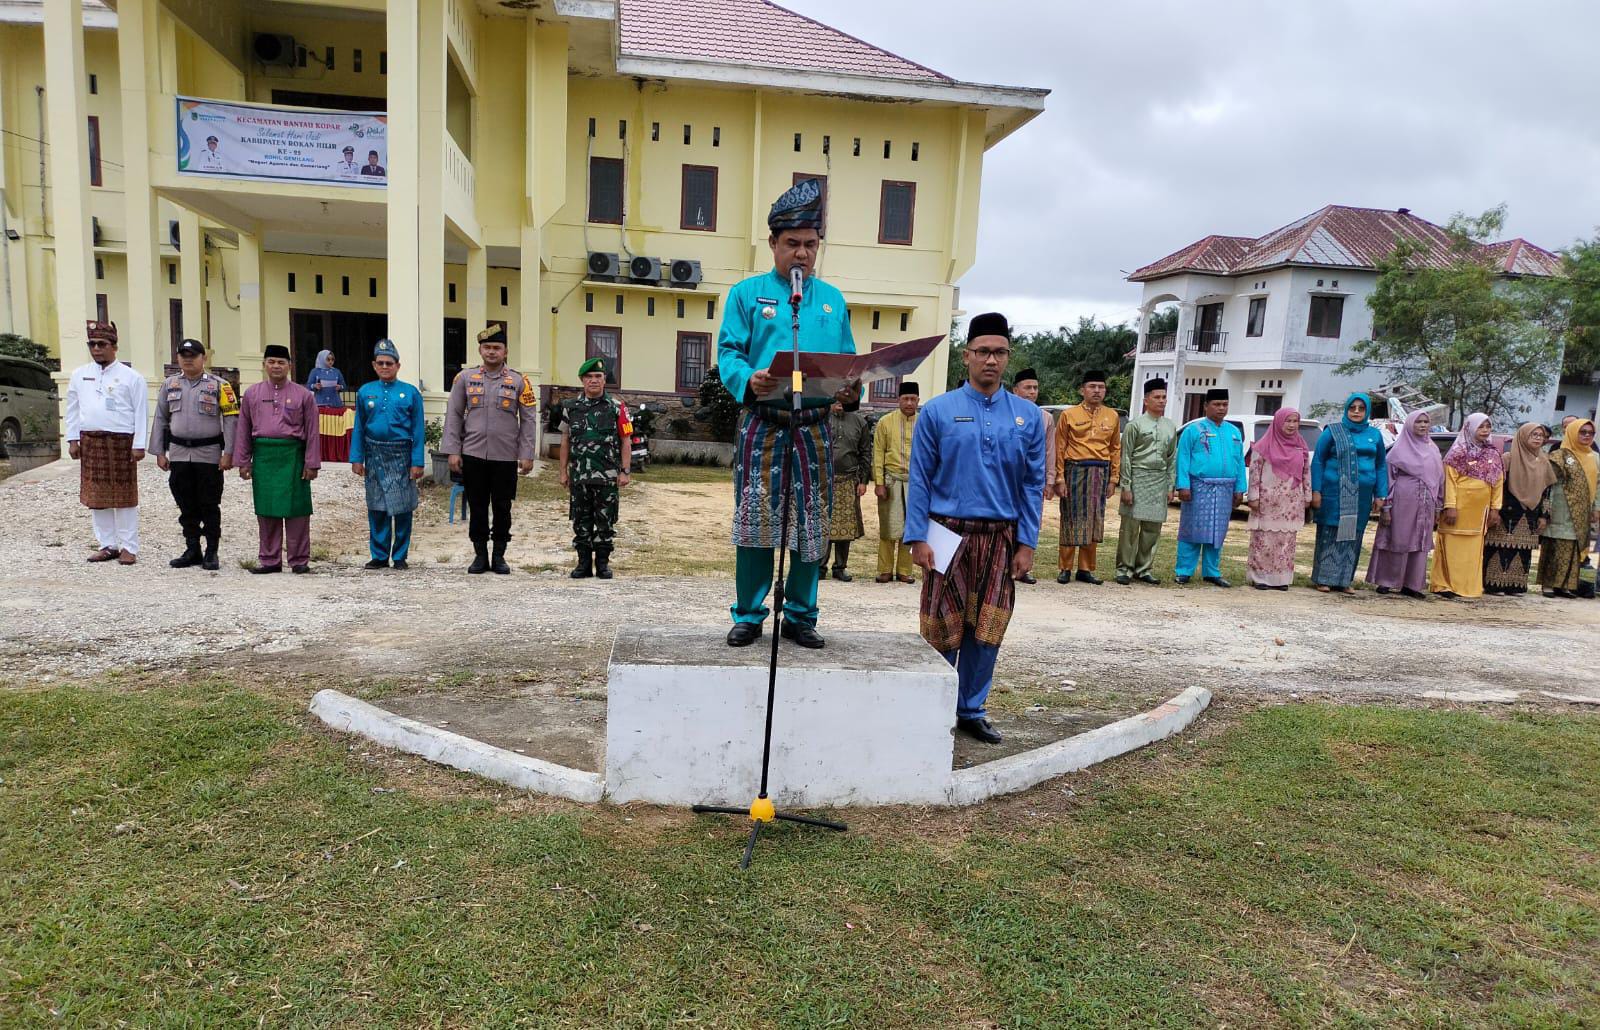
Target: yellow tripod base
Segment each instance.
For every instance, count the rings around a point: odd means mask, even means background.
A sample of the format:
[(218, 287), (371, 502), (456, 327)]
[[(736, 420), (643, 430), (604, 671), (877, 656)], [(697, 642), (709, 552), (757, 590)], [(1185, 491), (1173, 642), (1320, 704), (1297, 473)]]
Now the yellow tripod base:
[(772, 822), (776, 817), (775, 807), (770, 798), (759, 797), (752, 801), (749, 810), (749, 817), (756, 822)]

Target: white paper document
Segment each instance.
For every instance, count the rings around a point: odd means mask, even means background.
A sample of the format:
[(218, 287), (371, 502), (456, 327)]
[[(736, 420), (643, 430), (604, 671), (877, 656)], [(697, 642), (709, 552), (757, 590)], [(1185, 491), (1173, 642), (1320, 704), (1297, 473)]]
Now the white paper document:
[(946, 574), (953, 558), (963, 538), (938, 522), (929, 520), (926, 541), (932, 550), (935, 570), (941, 574)]

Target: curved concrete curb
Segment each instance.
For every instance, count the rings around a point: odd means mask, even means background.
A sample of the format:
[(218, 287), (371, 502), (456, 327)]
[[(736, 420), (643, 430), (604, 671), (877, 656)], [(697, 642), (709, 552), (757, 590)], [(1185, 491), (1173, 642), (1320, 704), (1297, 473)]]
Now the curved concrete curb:
[(516, 787), (587, 803), (595, 803), (602, 799), (603, 785), (600, 774), (576, 770), (512, 752), (438, 728), (396, 715), (336, 691), (323, 689), (314, 696), (309, 711), (334, 729), (357, 734), (380, 744), (423, 757), (428, 760)]
[(953, 773), (948, 793), (950, 805), (968, 805), (999, 795), (1021, 791), (1053, 777), (1076, 771), (1173, 735), (1191, 724), (1209, 704), (1212, 694), (1204, 688), (1190, 687), (1169, 701), (1153, 709), (1039, 748)]

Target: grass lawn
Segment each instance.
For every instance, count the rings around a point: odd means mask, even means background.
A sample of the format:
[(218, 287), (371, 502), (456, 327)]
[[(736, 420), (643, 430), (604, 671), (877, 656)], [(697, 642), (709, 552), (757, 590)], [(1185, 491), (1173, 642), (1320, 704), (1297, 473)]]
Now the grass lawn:
[(1600, 1017), (1600, 719), (1566, 716), (1295, 706), (1262, 710), (1075, 778), (1076, 797), (1057, 784), (973, 812), (859, 812), (848, 836), (779, 828), (766, 837), (748, 874), (736, 870), (743, 823), (647, 809), (583, 808), (516, 798), (460, 776), (363, 761), (364, 746), (308, 728), (298, 701), (218, 683), (141, 685), (112, 682), (93, 688), (0, 688), (0, 1025), (147, 1024), (886, 1026), (1290, 1024), (1580, 1024)]

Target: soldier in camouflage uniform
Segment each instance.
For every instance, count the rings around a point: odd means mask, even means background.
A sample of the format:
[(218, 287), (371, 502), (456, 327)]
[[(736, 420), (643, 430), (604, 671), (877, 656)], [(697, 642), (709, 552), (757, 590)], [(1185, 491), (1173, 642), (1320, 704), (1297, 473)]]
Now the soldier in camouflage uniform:
[(619, 488), (630, 482), (632, 424), (624, 403), (606, 392), (607, 368), (603, 358), (590, 358), (578, 370), (584, 393), (560, 406), (565, 430), (560, 447), (561, 482), (570, 492), (569, 513), (574, 529), (573, 544), (579, 560), (570, 577), (612, 579), (613, 573), (609, 566), (619, 505)]

